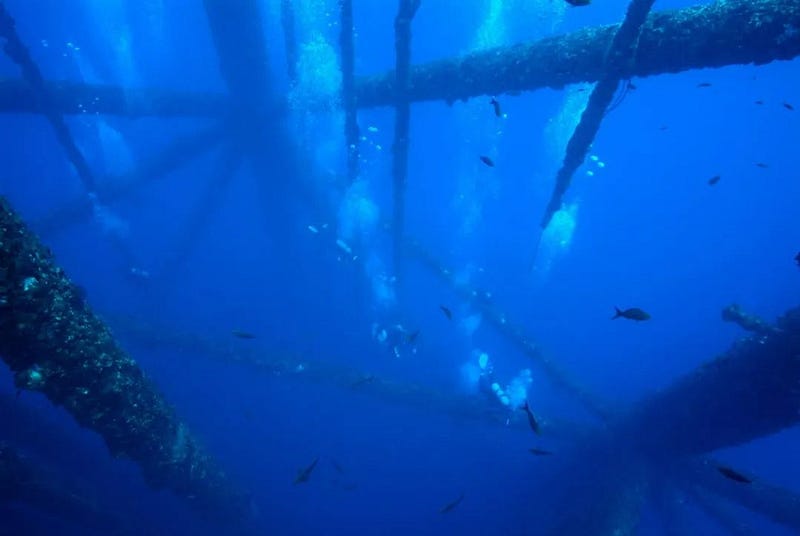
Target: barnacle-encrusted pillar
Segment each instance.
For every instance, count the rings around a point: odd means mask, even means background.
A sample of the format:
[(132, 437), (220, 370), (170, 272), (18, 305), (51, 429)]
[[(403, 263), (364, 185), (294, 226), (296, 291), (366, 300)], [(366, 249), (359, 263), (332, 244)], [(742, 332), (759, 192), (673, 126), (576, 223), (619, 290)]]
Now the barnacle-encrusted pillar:
[(55, 263), (50, 252), (39, 242), (12, 210), (4, 198), (0, 198), (0, 355), (14, 373), (17, 388), (39, 391), (71, 413), (80, 424), (99, 433), (114, 456), (130, 458), (139, 464), (148, 483), (155, 488), (168, 488), (190, 499), (204, 510), (240, 519), (247, 512), (246, 503), (137, 365), (117, 344), (105, 324), (91, 311), (78, 290)]
[[(656, 12), (649, 15), (640, 35), (633, 60), (621, 75), (622, 79), (737, 64), (761, 64), (783, 59), (792, 59), (800, 54), (800, 4), (795, 0), (726, 0), (675, 10)], [(504, 92), (532, 90), (544, 87), (560, 88), (568, 84), (598, 81), (605, 73), (605, 55), (620, 25), (588, 27), (566, 35), (550, 37), (534, 42), (476, 52), (462, 57), (437, 61), (411, 67), (406, 97), (411, 101), (442, 100), (450, 102), (482, 95), (496, 95)], [(358, 107), (391, 106), (395, 103), (395, 77), (393, 71), (388, 73), (357, 80)]]

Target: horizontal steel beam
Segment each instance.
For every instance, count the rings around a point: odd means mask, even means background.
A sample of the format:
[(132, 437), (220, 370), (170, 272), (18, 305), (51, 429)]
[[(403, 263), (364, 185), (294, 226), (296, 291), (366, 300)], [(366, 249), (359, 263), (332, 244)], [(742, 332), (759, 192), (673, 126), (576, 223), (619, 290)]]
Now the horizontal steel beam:
[[(112, 115), (133, 118), (152, 116), (167, 118), (190, 117), (223, 117), (229, 111), (227, 95), (218, 93), (186, 92), (149, 88), (135, 89), (112, 85), (103, 85), (61, 81), (48, 81), (44, 83), (48, 96), (47, 106), (58, 113), (66, 115), (91, 114)], [(45, 113), (44, 104), (25, 81), (18, 79), (0, 80), (0, 112), (9, 113)]]
[[(738, 64), (762, 64), (777, 60), (788, 60), (800, 55), (800, 3), (795, 0), (728, 0), (677, 10), (657, 12), (650, 15), (644, 26), (632, 61), (621, 73), (621, 78), (638, 77)], [(565, 35), (551, 37), (534, 42), (487, 50), (452, 59), (441, 60), (412, 67), (408, 84), (408, 98), (412, 101), (444, 100), (450, 102), (482, 95), (493, 95), (548, 87), (559, 88), (569, 84), (597, 81), (604, 75), (605, 55), (620, 25), (585, 28)], [(357, 80), (356, 90), (359, 107), (392, 106), (395, 101), (394, 85), (395, 73), (391, 72)]]

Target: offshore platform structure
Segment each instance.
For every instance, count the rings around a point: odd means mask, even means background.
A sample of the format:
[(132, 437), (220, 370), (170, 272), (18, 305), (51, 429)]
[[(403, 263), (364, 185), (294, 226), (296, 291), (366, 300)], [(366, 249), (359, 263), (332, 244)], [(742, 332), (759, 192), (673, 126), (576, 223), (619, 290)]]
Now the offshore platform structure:
[[(620, 82), (636, 77), (737, 64), (761, 64), (800, 56), (800, 0), (727, 0), (673, 11), (651, 12), (654, 0), (632, 0), (621, 24), (583, 29), (570, 34), (420, 65), (411, 65), (411, 28), (421, 0), (399, 0), (395, 21), (396, 66), (390, 73), (355, 77), (352, 1), (340, 0), (340, 46), (348, 178), (355, 181), (359, 172), (358, 109), (388, 105), (396, 109), (392, 172), (394, 207), (392, 226), (395, 272), (402, 282), (402, 264), (414, 259), (483, 313), (485, 321), (534, 361), (553, 383), (577, 399), (601, 424), (572, 461), (576, 469), (585, 465), (614, 476), (580, 488), (561, 482), (549, 483), (548, 496), (584, 507), (567, 519), (557, 518), (558, 508), (542, 503), (542, 526), (557, 534), (586, 534), (586, 527), (595, 527), (595, 534), (633, 534), (646, 496), (656, 501), (668, 530), (680, 534), (675, 495), (686, 497), (732, 532), (747, 534), (728, 506), (732, 501), (800, 533), (800, 496), (759, 481), (742, 487), (720, 477), (708, 455), (716, 449), (741, 444), (797, 424), (800, 418), (800, 308), (789, 311), (773, 325), (730, 307), (722, 316), (752, 332), (729, 350), (626, 413), (613, 412), (565, 374), (520, 326), (453, 278), (451, 272), (403, 230), (411, 105), (426, 100), (447, 101), (596, 81), (589, 103), (571, 138), (550, 201), (540, 220), (543, 229), (557, 210), (575, 172), (584, 159)], [(214, 199), (245, 161), (262, 177), (278, 177), (262, 187), (275, 193), (274, 183), (300, 176), (294, 144), (283, 126), (288, 106), (271, 82), (259, 1), (203, 0), (227, 95), (46, 81), (17, 34), (13, 18), (0, 1), (0, 38), (6, 54), (20, 67), (21, 79), (0, 81), (0, 112), (43, 114), (89, 193), (30, 226), (43, 236), (92, 216), (92, 198), (110, 204), (154, 180), (161, 180), (193, 158), (222, 145), (225, 149), (208, 183), (208, 202), (199, 207), (168, 264), (174, 271), (186, 259), (213, 215)], [(115, 341), (41, 243), (4, 200), (0, 204), (0, 355), (15, 374), (17, 388), (39, 391), (103, 437), (111, 453), (137, 461), (151, 486), (170, 489), (226, 519), (246, 517), (247, 503), (135, 363)], [(97, 180), (67, 128), (65, 114), (92, 113), (130, 117), (207, 117), (210, 126), (169, 146), (114, 181)], [(382, 398), (498, 423), (504, 418), (486, 403), (405, 385), (330, 364), (304, 361), (304, 373), (288, 377), (330, 383)], [(23, 455), (0, 443), (0, 502), (30, 498), (37, 507), (82, 520), (91, 516), (85, 505), (32, 477)], [(128, 333), (161, 344), (178, 344), (226, 360), (231, 359), (218, 342), (138, 323), (122, 323)], [(269, 372), (296, 370), (296, 358), (260, 355), (256, 350), (242, 352), (239, 361)], [(282, 19), (289, 76), (293, 80), (297, 54), (291, 0), (281, 0)], [(552, 433), (570, 434), (580, 443), (580, 434), (553, 425)], [(622, 465), (612, 453), (622, 449), (632, 454)], [(317, 211), (332, 211), (317, 199), (308, 199)], [(260, 143), (259, 132), (269, 132), (270, 144)]]

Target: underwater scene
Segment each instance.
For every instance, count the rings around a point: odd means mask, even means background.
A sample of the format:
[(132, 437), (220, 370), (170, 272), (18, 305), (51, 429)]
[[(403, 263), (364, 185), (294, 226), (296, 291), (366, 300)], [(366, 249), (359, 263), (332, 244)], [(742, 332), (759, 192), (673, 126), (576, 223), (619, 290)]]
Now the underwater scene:
[(0, 536), (23, 535), (377, 535), (564, 536), (791, 535), (800, 533), (800, 0), (3, 0), (0, 11)]

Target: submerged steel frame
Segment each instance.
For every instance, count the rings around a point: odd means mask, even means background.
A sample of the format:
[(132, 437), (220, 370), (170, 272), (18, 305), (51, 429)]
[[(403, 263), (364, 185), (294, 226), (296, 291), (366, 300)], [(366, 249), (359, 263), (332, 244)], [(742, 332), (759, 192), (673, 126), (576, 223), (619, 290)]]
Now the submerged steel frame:
[(138, 463), (147, 482), (154, 488), (168, 488), (202, 508), (224, 516), (227, 522), (246, 517), (247, 503), (243, 495), (235, 491), (225, 475), (133, 359), (122, 350), (103, 321), (92, 312), (78, 289), (55, 263), (52, 255), (11, 209), (6, 200), (0, 197), (0, 355), (14, 374), (15, 386), (42, 393), (54, 404), (65, 408), (79, 424), (98, 433), (113, 456), (128, 458)]
[[(128, 88), (48, 83), (40, 77), (25, 76), (25, 82), (7, 81), (0, 83), (0, 111), (29, 112), (53, 115), (84, 112), (83, 104), (92, 102), (94, 112), (133, 116), (152, 114), (162, 117), (189, 116), (208, 117), (217, 123), (204, 134), (186, 138), (131, 175), (130, 189), (180, 167), (192, 156), (207, 151), (225, 138), (240, 144), (258, 128), (269, 129), (268, 119), (284, 115), (287, 107), (272, 91), (266, 66), (266, 47), (256, 1), (242, 1), (229, 10), (223, 0), (205, 0), (205, 5), (230, 97), (208, 94), (183, 94), (153, 90), (140, 91), (144, 99), (125, 99)], [(402, 110), (414, 101), (436, 99), (450, 102), (478, 95), (528, 90), (543, 86), (558, 87), (577, 82), (602, 80), (608, 75), (606, 53), (619, 33), (620, 25), (585, 29), (568, 35), (413, 67), (408, 62), (408, 26), (399, 26), (397, 70), (388, 74), (358, 79), (352, 77), (352, 49), (346, 50), (352, 42), (351, 6), (347, 0), (341, 0), (343, 21), (341, 39), (345, 80), (343, 100), (347, 115), (345, 138), (355, 146), (348, 169), (351, 180), (357, 178), (357, 108), (394, 104), (399, 109), (395, 144), (406, 145), (405, 154), (397, 154), (395, 166), (402, 166), (407, 155), (407, 119)], [(651, 14), (643, 21), (629, 60), (613, 68), (613, 80), (737, 63), (761, 63), (800, 56), (800, 37), (789, 29), (800, 27), (800, 3), (795, 0), (732, 0), (679, 10)], [(505, 316), (495, 311), (489, 317), (497, 329), (535, 359), (540, 359), (549, 377), (579, 398), (597, 416), (607, 422), (615, 417), (561, 374), (517, 328), (510, 328)], [(749, 499), (738, 493), (726, 497), (800, 530), (800, 523), (784, 505), (797, 506), (796, 497), (771, 488), (772, 497), (750, 489)], [(693, 378), (668, 390), (675, 397), (685, 389), (698, 393), (716, 387), (721, 394), (727, 389), (718, 372), (728, 361), (715, 361)], [(445, 271), (412, 240), (405, 239), (400, 225), (393, 226), (397, 250), (417, 258), (452, 285)], [(726, 439), (725, 444), (731, 444), (767, 433), (759, 416), (754, 415), (739, 437)], [(670, 413), (668, 399), (651, 400), (649, 412), (665, 412), (680, 425), (698, 421), (684, 414)], [(55, 220), (60, 228), (88, 211), (89, 204), (81, 201)], [(726, 357), (746, 362), (750, 372), (764, 371), (758, 359), (734, 351)], [(245, 156), (257, 166), (264, 163), (263, 145), (247, 145)], [(646, 427), (646, 419), (634, 413), (613, 426), (624, 428)], [(729, 483), (708, 477), (705, 488), (720, 495)], [(470, 289), (456, 287), (462, 297), (489, 311)], [(785, 410), (798, 402), (783, 390), (779, 402)], [(796, 419), (766, 423), (770, 430), (796, 423)], [(787, 373), (797, 375), (796, 364), (790, 360), (784, 363)], [(287, 59), (293, 57), (292, 39), (287, 31)], [(126, 193), (117, 190), (104, 197), (109, 202)], [(712, 420), (725, 415), (708, 410), (704, 416)], [(702, 485), (702, 480), (692, 473), (685, 481)], [(688, 444), (686, 454), (707, 452)], [(792, 335), (799, 329), (796, 320), (788, 323)], [(258, 119), (252, 122), (241, 121), (244, 114)], [(83, 180), (90, 192), (95, 181)], [(292, 142), (287, 138), (280, 144), (290, 148)], [(780, 337), (779, 333), (757, 335), (763, 337)], [(370, 380), (359, 385), (382, 385)], [(400, 6), (417, 4), (401, 0)], [(629, 512), (628, 507), (612, 511)], [(680, 48), (681, 55), (669, 53)]]

